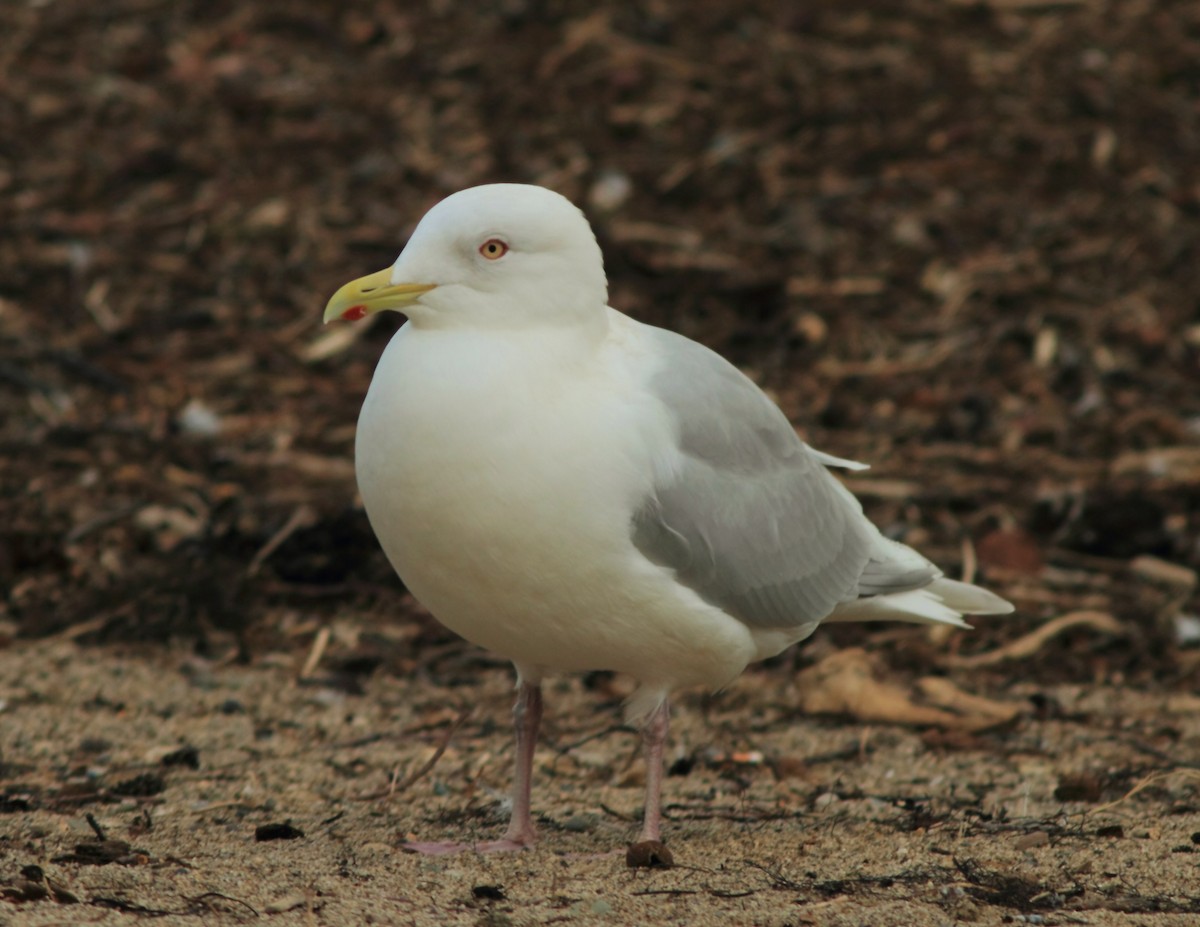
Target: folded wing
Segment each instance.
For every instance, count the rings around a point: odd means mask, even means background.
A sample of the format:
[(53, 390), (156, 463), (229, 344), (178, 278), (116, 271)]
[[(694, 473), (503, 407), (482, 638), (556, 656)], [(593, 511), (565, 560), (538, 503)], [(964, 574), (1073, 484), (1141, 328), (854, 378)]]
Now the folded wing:
[[(923, 605), (930, 593), (917, 593), (940, 579), (941, 571), (914, 550), (884, 538), (866, 518), (857, 499), (827, 471), (827, 466), (862, 467), (812, 450), (798, 436), (779, 408), (751, 381), (721, 357), (694, 342), (663, 329), (644, 328), (662, 363), (647, 385), (669, 412), (676, 429), (677, 452), (633, 519), (633, 542), (648, 559), (674, 570), (680, 581), (752, 628), (802, 628), (814, 626), (840, 606), (874, 598), (873, 608), (846, 607), (846, 617), (893, 617), (883, 597), (894, 596), (898, 612), (909, 601)], [(962, 623), (952, 602), (947, 608), (922, 608), (909, 619)], [(978, 589), (983, 598), (969, 601), (987, 611), (1009, 611), (1002, 599)]]

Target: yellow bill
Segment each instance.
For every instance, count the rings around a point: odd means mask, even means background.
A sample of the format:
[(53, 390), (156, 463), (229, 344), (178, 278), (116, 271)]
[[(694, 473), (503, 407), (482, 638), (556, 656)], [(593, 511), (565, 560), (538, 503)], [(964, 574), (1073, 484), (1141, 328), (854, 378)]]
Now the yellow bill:
[(338, 289), (328, 302), (323, 317), (325, 324), (334, 319), (355, 321), (383, 310), (402, 310), (425, 293), (435, 288), (437, 284), (391, 283), (392, 268), (385, 269), (349, 282)]

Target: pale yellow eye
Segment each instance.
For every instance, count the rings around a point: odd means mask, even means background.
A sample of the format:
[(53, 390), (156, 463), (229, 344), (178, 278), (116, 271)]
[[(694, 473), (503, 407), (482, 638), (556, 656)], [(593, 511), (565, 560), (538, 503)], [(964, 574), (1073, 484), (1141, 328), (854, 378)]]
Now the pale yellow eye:
[(497, 260), (505, 255), (509, 249), (507, 244), (500, 239), (492, 238), (483, 243), (478, 249), (480, 254), (485, 258), (489, 260)]

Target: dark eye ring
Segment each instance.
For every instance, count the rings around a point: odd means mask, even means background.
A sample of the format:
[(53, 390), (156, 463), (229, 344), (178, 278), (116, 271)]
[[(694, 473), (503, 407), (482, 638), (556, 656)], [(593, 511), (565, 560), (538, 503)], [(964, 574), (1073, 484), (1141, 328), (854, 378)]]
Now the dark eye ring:
[(509, 249), (508, 245), (503, 241), (495, 237), (484, 242), (478, 249), (480, 254), (485, 258), (489, 260), (497, 260), (505, 255)]

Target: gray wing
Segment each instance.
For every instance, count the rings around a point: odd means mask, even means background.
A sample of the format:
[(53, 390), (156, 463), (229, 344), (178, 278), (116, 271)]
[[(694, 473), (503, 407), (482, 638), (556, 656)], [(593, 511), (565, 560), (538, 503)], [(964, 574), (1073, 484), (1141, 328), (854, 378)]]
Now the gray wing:
[(817, 623), (841, 603), (863, 596), (903, 591), (928, 585), (940, 572), (913, 551), (885, 540), (863, 515), (860, 503), (826, 470), (826, 463), (841, 462), (815, 451), (801, 441), (782, 412), (755, 384), (717, 354), (677, 334), (647, 326), (645, 330), (666, 362), (647, 385), (669, 411), (677, 427), (680, 465), (649, 494), (633, 518), (633, 542), (649, 560), (674, 570), (678, 578), (708, 600), (754, 628), (788, 628)]

